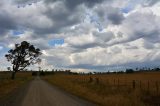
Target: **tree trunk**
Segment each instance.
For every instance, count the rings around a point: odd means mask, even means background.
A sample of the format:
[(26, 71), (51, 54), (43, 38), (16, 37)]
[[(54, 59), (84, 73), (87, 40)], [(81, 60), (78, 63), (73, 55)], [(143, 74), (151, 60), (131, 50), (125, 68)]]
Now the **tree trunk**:
[(19, 65), (18, 67), (17, 63), (16, 65), (13, 65), (13, 70), (11, 78), (13, 81), (15, 78), (16, 72), (18, 72)]
[(12, 73), (11, 79), (14, 80), (15, 78), (15, 76), (16, 72), (14, 70)]

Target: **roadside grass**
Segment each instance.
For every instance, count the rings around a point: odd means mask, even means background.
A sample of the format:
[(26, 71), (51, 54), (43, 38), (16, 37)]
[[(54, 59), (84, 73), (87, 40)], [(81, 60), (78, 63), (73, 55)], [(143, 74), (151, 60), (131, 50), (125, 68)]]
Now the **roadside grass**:
[(16, 75), (15, 79), (13, 81), (11, 78), (11, 72), (0, 72), (0, 99), (1, 99), (5, 96), (9, 94), (17, 88), (21, 87), (22, 85), (33, 79), (32, 74), (29, 72), (18, 72)]
[[(73, 94), (92, 102), (98, 104), (96, 105), (105, 106), (136, 106), (134, 105), (141, 106), (145, 106), (156, 105), (154, 106), (160, 105), (160, 77), (160, 72), (148, 72), (146, 73), (123, 74), (118, 74), (98, 75), (64, 75), (60, 74), (50, 75), (43, 77), (43, 79), (54, 85), (55, 85)], [(134, 89), (132, 83), (133, 79), (135, 82), (135, 87)], [(98, 79), (98, 83), (97, 81), (96, 79)], [(157, 86), (156, 84), (158, 84), (158, 88)]]

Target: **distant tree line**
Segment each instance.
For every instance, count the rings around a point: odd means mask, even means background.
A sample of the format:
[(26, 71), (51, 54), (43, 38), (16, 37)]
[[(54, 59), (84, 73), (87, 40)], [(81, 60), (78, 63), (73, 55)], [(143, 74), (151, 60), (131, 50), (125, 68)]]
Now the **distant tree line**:
[[(61, 69), (53, 69), (49, 71), (50, 70), (39, 70), (39, 75), (43, 76), (48, 75), (54, 74), (58, 74), (73, 75), (88, 75), (97, 74), (95, 75), (100, 74), (125, 74), (132, 73), (145, 72), (149, 72), (160, 71), (160, 68), (152, 68), (154, 69), (148, 68), (137, 68), (135, 69), (127, 69), (124, 71), (116, 71), (110, 72), (112, 71), (102, 72), (87, 72), (89, 73), (81, 72), (72, 72), (69, 68), (68, 70), (66, 69), (67, 70)], [(38, 72), (33, 72), (33, 75), (37, 75), (38, 74), (34, 74)]]

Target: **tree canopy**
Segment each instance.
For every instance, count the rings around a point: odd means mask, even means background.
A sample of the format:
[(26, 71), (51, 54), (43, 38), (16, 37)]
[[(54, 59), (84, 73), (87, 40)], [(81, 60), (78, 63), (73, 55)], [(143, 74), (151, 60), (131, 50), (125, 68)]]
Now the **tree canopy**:
[(32, 45), (26, 41), (23, 41), (19, 44), (15, 44), (15, 48), (14, 49), (10, 49), (6, 55), (5, 56), (10, 63), (11, 61), (11, 64), (13, 64), (12, 70), (13, 69), (12, 79), (14, 79), (15, 73), (19, 71), (24, 70), (27, 66), (35, 64), (40, 62), (42, 60), (38, 57), (42, 54), (39, 48), (35, 48), (35, 47), (36, 46)]

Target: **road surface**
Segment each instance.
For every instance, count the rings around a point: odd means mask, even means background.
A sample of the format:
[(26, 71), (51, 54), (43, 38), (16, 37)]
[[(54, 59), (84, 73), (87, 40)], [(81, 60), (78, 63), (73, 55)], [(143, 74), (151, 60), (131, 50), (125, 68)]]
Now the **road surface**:
[(30, 86), (28, 92), (24, 99), (22, 103), (22, 106), (91, 106), (93, 105), (85, 101), (73, 96), (74, 95), (67, 94), (67, 93), (56, 88), (50, 85), (44, 81), (42, 80), (38, 77), (30, 84)]
[[(38, 77), (36, 79), (31, 82), (30, 83), (26, 91), (24, 90), (23, 92), (21, 89), (21, 93), (14, 96), (13, 96), (11, 101), (7, 102), (7, 104), (0, 105), (1, 106), (94, 106), (94, 104), (90, 103), (87, 101), (81, 99), (77, 97), (65, 92), (65, 91), (60, 90), (57, 88), (42, 80)], [(24, 94), (25, 92), (25, 96)]]

